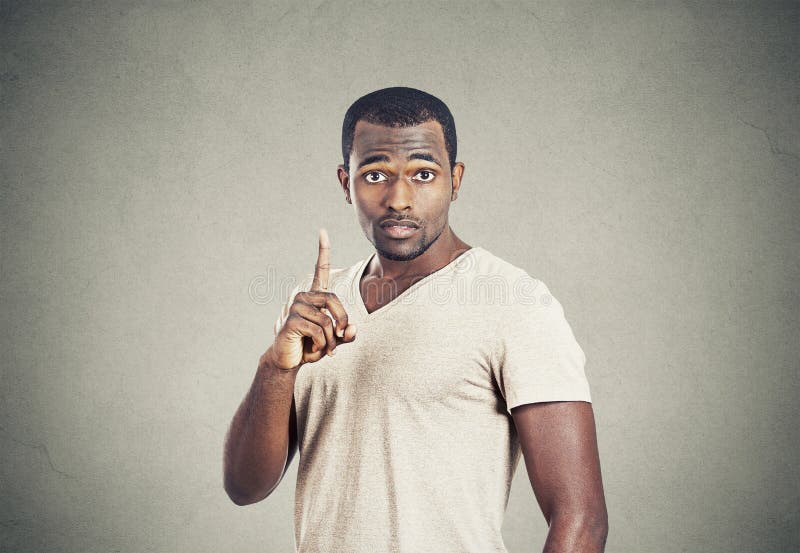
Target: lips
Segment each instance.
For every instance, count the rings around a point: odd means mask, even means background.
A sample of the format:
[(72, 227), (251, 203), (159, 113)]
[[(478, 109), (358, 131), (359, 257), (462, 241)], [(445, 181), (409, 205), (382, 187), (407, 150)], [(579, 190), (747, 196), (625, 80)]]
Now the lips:
[(415, 229), (419, 228), (418, 224), (417, 224), (412, 221), (408, 220), (399, 220), (389, 219), (382, 222), (380, 226), (384, 228), (391, 227), (401, 227)]
[(419, 230), (419, 226), (411, 220), (386, 220), (381, 223), (381, 228), (385, 234), (393, 238), (400, 239), (408, 238)]

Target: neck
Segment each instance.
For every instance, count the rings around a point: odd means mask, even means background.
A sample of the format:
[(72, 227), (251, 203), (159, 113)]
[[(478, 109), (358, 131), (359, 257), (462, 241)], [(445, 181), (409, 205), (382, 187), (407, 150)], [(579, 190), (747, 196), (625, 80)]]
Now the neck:
[(389, 279), (393, 280), (408, 277), (414, 277), (431, 274), (445, 266), (471, 247), (455, 235), (449, 225), (422, 255), (408, 261), (398, 261), (385, 258), (378, 253), (373, 259), (365, 274), (371, 277)]

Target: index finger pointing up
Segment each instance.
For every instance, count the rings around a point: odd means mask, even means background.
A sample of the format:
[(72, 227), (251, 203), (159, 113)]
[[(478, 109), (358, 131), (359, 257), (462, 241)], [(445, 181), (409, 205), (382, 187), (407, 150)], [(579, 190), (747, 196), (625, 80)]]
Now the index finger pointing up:
[(311, 291), (327, 291), (329, 279), (330, 257), (330, 244), (327, 232), (323, 227), (319, 232), (319, 246), (318, 257), (316, 265), (312, 284)]

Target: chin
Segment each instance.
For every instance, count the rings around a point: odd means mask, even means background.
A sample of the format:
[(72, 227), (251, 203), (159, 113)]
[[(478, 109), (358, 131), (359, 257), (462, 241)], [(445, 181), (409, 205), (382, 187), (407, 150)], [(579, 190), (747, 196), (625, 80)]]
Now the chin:
[(421, 229), (420, 236), (416, 242), (407, 244), (400, 241), (388, 240), (379, 240), (373, 243), (378, 253), (384, 258), (395, 261), (409, 261), (414, 259), (423, 254), (432, 245), (434, 241), (428, 241), (424, 229)]
[(409, 261), (414, 259), (424, 252), (417, 249), (413, 250), (409, 253), (401, 252), (390, 251), (377, 247), (376, 249), (383, 258), (395, 261)]

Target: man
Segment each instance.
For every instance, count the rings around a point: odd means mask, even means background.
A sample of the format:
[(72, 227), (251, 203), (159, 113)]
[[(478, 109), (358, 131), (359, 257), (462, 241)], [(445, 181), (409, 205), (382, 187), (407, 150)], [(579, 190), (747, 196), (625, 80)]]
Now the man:
[(411, 88), (389, 88), (366, 95), (350, 106), (343, 124), (343, 164), (337, 168), (340, 185), (375, 253), (346, 269), (329, 269), (330, 242), (322, 229), (315, 272), (294, 288), (275, 326), (275, 341), (261, 357), (254, 381), (232, 421), (225, 447), (225, 490), (237, 505), (260, 502), (278, 485), (298, 446), (300, 451), (295, 506), (295, 541), (298, 552), (506, 552), (500, 531), (513, 475), (522, 452), (535, 495), (549, 526), (545, 552), (603, 552), (607, 521), (589, 389), (584, 373), (585, 358), (558, 303), (544, 284), (480, 247), (464, 243), (448, 225), (448, 211), (461, 186), (465, 166), (456, 160), (456, 134), (452, 115), (443, 102), (428, 94)]

